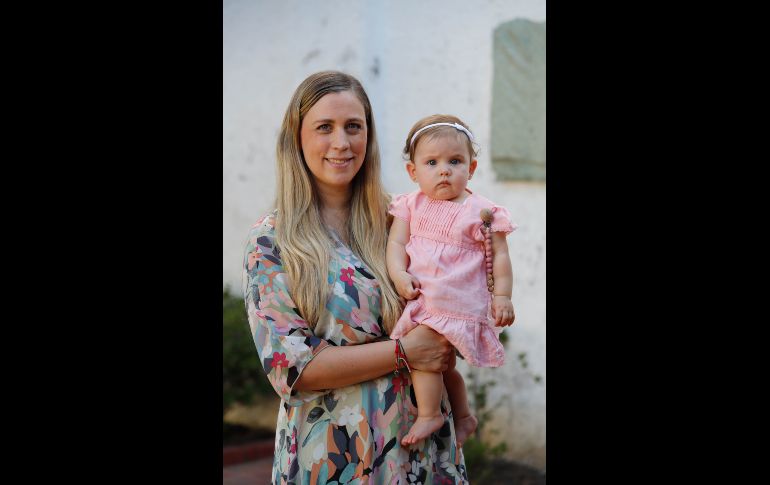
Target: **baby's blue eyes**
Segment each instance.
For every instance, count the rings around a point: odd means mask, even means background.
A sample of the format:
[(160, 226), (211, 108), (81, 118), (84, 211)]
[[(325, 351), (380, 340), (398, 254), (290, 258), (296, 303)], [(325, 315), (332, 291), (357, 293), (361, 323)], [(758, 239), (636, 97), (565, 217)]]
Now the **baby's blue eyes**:
[[(453, 165), (456, 165), (462, 163), (459, 159), (452, 159), (449, 163)], [(429, 165), (433, 166), (437, 165), (438, 162), (435, 160), (430, 160), (426, 163)]]

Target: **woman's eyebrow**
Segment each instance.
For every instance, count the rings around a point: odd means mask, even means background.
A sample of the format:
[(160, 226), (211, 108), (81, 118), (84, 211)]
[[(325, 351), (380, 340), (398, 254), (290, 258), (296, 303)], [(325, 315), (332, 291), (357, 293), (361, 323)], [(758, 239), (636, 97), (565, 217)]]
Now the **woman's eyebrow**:
[[(313, 123), (334, 123), (335, 121), (336, 120), (326, 118), (328, 119), (326, 119), (314, 120)], [(346, 122), (354, 121), (362, 123), (364, 122), (364, 120), (360, 118), (356, 117), (351, 117), (346, 120)]]

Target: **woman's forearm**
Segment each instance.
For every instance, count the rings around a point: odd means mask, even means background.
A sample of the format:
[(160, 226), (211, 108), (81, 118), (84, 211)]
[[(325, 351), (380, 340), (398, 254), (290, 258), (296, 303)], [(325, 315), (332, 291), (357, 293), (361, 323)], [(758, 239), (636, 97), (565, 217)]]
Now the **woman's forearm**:
[(299, 391), (332, 389), (339, 388), (375, 379), (395, 370), (395, 341), (390, 340), (357, 345), (339, 346), (331, 346), (321, 352), (307, 365), (295, 384), (293, 388)]

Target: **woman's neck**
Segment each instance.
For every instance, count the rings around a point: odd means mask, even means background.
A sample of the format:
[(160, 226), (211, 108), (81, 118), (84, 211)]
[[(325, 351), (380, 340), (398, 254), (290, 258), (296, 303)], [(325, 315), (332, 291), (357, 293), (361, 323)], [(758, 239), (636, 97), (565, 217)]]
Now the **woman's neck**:
[(324, 224), (336, 231), (346, 244), (349, 243), (347, 236), (348, 221), (350, 214), (350, 202), (352, 194), (350, 191), (344, 192), (319, 190), (320, 204), (320, 212)]

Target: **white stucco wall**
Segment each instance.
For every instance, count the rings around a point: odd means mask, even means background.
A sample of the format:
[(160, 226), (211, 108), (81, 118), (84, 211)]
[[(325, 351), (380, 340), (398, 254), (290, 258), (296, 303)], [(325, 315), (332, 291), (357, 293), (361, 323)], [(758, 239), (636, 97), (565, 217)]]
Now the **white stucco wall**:
[[(515, 326), (509, 330), (508, 361), (504, 368), (484, 371), (484, 375), (499, 380), (491, 393), (491, 403), (505, 397), (490, 427), (502, 431), (495, 438), (508, 442), (508, 456), (544, 469), (545, 465), (545, 320), (545, 183), (496, 183), (489, 160), (492, 78), (492, 32), (498, 24), (517, 18), (545, 21), (545, 0), (503, 0), (475, 1), (464, 0), (382, 1), (331, 0), (321, 3), (293, 0), (223, 1), (223, 283), (239, 292), (241, 281), (240, 265), (246, 234), (257, 218), (271, 208), (274, 195), (274, 155), (276, 138), (284, 111), (295, 88), (309, 73), (334, 68), (352, 74), (362, 82), (373, 104), (383, 163), (385, 188), (397, 194), (417, 188), (407, 176), (400, 153), (410, 126), (421, 117), (435, 113), (454, 113), (469, 124), (481, 147), (478, 170), (468, 187), (508, 208), (521, 228), (508, 237), (515, 278), (513, 300), (517, 317)], [(526, 351), (530, 370), (544, 379), (537, 385), (522, 371), (515, 356)]]

